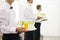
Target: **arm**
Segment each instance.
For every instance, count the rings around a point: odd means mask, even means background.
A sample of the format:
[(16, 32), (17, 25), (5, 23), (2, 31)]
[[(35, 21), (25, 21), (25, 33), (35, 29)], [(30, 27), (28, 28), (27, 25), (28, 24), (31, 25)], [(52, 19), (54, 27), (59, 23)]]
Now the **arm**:
[(44, 20), (40, 20), (43, 21), (47, 21), (49, 19), (42, 19)]
[(2, 33), (15, 33), (20, 32), (18, 33), (25, 32), (27, 31), (23, 28), (10, 26), (11, 25), (6, 25), (4, 22), (0, 21), (0, 29)]
[(18, 33), (16, 31), (16, 27), (11, 27), (4, 24), (2, 24), (1, 27), (1, 32), (4, 33)]
[[(41, 22), (49, 20), (46, 18), (46, 14), (44, 14), (44, 16), (37, 14), (35, 14), (37, 18), (36, 21), (40, 21)], [(37, 17), (37, 15), (38, 15), (38, 16)]]
[(0, 9), (0, 31), (3, 33), (7, 33), (5, 34), (10, 33), (14, 33), (21, 32), (25, 32), (25, 29), (21, 28), (18, 28), (21, 30), (18, 30), (17, 26), (9, 25), (9, 21), (7, 17), (6, 16), (5, 12), (2, 12)]

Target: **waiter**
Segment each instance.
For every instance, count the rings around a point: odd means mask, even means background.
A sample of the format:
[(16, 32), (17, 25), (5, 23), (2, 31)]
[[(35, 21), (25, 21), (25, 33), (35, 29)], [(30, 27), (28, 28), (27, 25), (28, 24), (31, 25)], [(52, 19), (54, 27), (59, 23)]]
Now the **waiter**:
[(27, 31), (23, 28), (18, 27), (16, 23), (16, 12), (12, 9), (15, 8), (11, 5), (14, 3), (14, 0), (5, 0), (5, 3), (4, 4), (0, 6), (0, 29), (3, 34), (2, 39), (3, 40), (20, 40), (19, 33), (24, 32), (25, 32)]
[[(32, 6), (33, 0), (27, 0), (28, 5), (25, 9), (24, 12), (24, 17), (26, 21), (34, 21), (35, 19), (33, 12)], [(25, 40), (34, 40), (34, 30), (32, 31), (25, 32), (24, 39)], [(33, 27), (32, 25), (31, 27)]]
[(37, 18), (35, 22), (35, 28), (37, 28), (37, 31), (36, 29), (34, 35), (35, 33), (35, 40), (40, 40), (40, 32), (41, 24), (43, 21), (47, 21), (46, 15), (44, 14), (45, 16), (44, 17), (38, 16), (44, 13), (42, 13), (41, 14), (42, 9), (41, 5), (38, 5), (36, 6), (37, 12), (35, 15), (38, 15), (36, 18)]

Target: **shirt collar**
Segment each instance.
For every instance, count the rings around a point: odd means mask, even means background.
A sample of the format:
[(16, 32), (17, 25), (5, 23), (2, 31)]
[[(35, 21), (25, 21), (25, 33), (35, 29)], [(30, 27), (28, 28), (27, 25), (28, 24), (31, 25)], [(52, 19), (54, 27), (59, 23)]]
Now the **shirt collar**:
[(13, 7), (13, 3), (14, 3), (13, 1), (12, 5), (9, 5), (6, 1), (4, 2), (5, 4), (8, 8)]
[(27, 4), (28, 7), (32, 8), (32, 4)]

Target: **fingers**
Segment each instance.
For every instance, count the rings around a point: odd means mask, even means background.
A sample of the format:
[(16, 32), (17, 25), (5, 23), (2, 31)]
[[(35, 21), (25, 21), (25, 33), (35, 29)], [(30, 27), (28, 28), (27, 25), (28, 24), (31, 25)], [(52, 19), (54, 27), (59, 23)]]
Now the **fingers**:
[(37, 17), (37, 21), (38, 20), (42, 19), (42, 17)]
[(23, 28), (16, 28), (16, 32), (22, 33), (20, 32), (26, 32), (27, 30)]
[(22, 27), (22, 32), (26, 32), (27, 30), (23, 28)]

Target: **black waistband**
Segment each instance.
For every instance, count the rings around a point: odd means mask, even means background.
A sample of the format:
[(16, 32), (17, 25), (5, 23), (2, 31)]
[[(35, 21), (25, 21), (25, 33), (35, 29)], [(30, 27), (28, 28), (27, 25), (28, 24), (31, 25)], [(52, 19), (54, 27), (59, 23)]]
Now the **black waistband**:
[(3, 35), (19, 35), (19, 33), (18, 33), (14, 34), (16, 33), (11, 33), (7, 34), (3, 33)]

